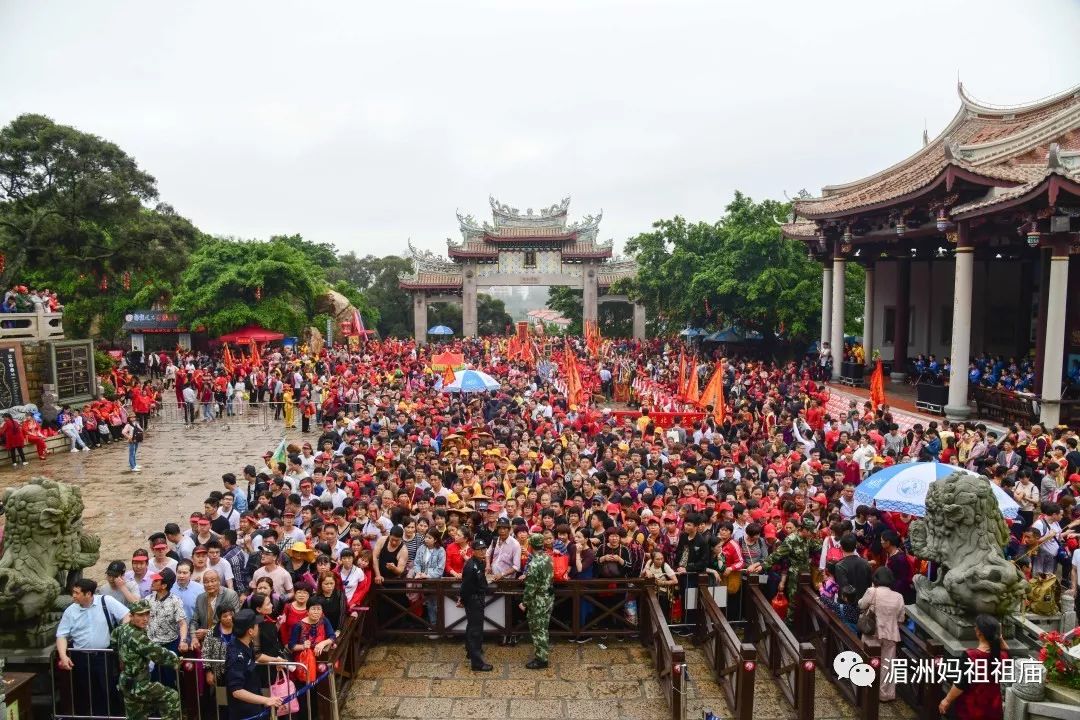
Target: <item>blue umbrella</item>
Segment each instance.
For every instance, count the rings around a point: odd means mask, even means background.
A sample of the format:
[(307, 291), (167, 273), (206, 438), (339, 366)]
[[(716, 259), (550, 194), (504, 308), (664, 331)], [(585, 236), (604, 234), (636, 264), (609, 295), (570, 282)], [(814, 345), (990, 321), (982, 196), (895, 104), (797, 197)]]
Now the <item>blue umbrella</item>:
[(453, 393), (467, 393), (493, 391), (500, 388), (500, 383), (488, 374), (475, 370), (455, 371), (455, 381), (442, 387), (442, 392)]
[(926, 516), (925, 499), (931, 483), (958, 471), (980, 478), (990, 486), (1005, 518), (1016, 519), (1019, 505), (989, 479), (953, 465), (934, 462), (900, 463), (879, 471), (866, 478), (855, 489), (855, 500), (857, 505), (873, 505), (880, 510), (900, 512), (922, 517)]
[(706, 334), (704, 330), (699, 328), (687, 328), (680, 332), (680, 336), (690, 337), (694, 337)]
[(453, 330), (446, 326), (442, 325), (438, 325), (433, 327), (428, 330), (428, 334), (433, 335), (453, 335)]

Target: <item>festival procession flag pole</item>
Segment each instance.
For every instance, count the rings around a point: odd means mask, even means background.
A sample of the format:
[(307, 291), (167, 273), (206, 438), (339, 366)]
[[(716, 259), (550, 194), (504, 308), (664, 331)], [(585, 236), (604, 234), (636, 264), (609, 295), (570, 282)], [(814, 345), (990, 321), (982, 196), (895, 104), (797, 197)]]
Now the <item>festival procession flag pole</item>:
[(882, 359), (879, 356), (876, 360), (875, 368), (871, 376), (869, 388), (871, 401), (874, 410), (877, 410), (886, 404), (886, 400), (884, 386), (884, 376)]

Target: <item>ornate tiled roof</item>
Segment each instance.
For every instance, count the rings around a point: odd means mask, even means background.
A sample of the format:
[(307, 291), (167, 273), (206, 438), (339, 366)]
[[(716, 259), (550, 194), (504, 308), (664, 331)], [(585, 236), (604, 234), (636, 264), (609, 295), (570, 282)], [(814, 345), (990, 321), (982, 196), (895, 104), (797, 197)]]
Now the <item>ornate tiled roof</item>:
[(1020, 198), (1037, 189), (1048, 178), (1052, 175), (1057, 175), (1074, 183), (1080, 183), (1080, 173), (1072, 173), (1061, 167), (1044, 167), (1039, 175), (1029, 182), (1021, 185), (1006, 188), (1000, 187), (991, 188), (982, 198), (952, 208), (951, 215), (955, 217)]
[(1075, 132), (1080, 128), (1080, 86), (1055, 96), (1028, 105), (1011, 107), (991, 106), (975, 100), (959, 85), (961, 109), (941, 134), (916, 153), (893, 166), (861, 180), (823, 188), (821, 197), (795, 201), (796, 214), (805, 219), (836, 217), (899, 200), (930, 185), (950, 166), (1005, 184), (1023, 184), (1031, 182), (1045, 169), (1045, 161), (1038, 161), (1039, 150), (1055, 140), (1066, 139), (1067, 147), (1080, 142)]
[(781, 224), (781, 231), (784, 236), (794, 239), (806, 239), (813, 238), (816, 234), (817, 227), (816, 223), (803, 221), (795, 221)]
[(430, 272), (423, 271), (399, 278), (399, 286), (404, 289), (445, 289), (460, 288), (462, 284), (462, 278), (461, 274)]
[(462, 263), (498, 260), (500, 250), (533, 249), (559, 251), (563, 260), (576, 261), (597, 260), (598, 282), (605, 287), (618, 280), (636, 274), (637, 268), (633, 261), (619, 260), (612, 262), (613, 246), (612, 241), (598, 242), (597, 235), (602, 213), (586, 216), (574, 223), (566, 222), (570, 198), (535, 212), (530, 208), (524, 213), (490, 198), (494, 223), (479, 223), (470, 215), (457, 214), (463, 238), (458, 242), (447, 239), (448, 260), (429, 251), (420, 251), (409, 243), (409, 251), (414, 270), (399, 277), (399, 287), (410, 290), (456, 288), (462, 285)]

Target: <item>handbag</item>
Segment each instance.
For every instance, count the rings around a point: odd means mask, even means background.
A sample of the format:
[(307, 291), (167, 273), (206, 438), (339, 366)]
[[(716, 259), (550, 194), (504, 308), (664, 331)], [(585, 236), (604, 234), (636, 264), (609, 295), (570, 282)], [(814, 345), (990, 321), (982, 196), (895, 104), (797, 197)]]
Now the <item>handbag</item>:
[(726, 586), (728, 595), (733, 595), (739, 592), (742, 582), (742, 572), (734, 570), (726, 577)]
[(314, 681), (317, 676), (317, 664), (315, 654), (313, 648), (307, 648), (296, 652), (295, 661), (303, 666), (294, 671), (294, 676), (297, 681), (306, 684)]
[(877, 627), (876, 614), (874, 604), (876, 601), (876, 590), (869, 607), (860, 612), (856, 625), (857, 629), (864, 635), (875, 635)]
[(270, 686), (270, 693), (271, 697), (282, 699), (282, 704), (277, 710), (277, 717), (287, 716), (293, 713), (298, 713), (300, 710), (298, 699), (294, 696), (296, 692), (295, 685), (284, 670), (279, 670), (277, 680)]

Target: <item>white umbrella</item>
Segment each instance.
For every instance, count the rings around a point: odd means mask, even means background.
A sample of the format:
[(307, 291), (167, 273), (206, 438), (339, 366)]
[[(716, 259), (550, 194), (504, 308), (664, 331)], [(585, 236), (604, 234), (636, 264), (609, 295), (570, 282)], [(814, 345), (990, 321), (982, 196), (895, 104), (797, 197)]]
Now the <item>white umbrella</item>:
[(934, 462), (902, 463), (879, 471), (866, 478), (855, 488), (855, 499), (858, 504), (872, 505), (881, 510), (905, 513), (920, 517), (926, 516), (925, 499), (931, 483), (958, 471), (976, 477), (990, 485), (1004, 518), (1016, 519), (1019, 505), (999, 487), (985, 477), (956, 466)]

